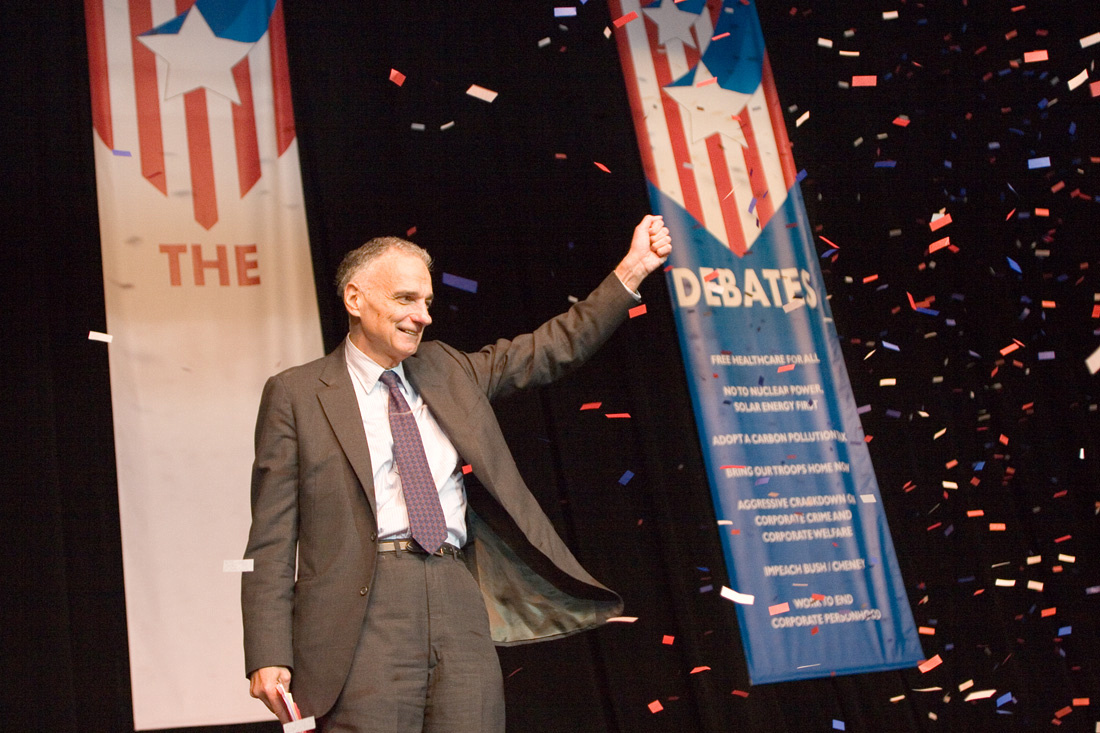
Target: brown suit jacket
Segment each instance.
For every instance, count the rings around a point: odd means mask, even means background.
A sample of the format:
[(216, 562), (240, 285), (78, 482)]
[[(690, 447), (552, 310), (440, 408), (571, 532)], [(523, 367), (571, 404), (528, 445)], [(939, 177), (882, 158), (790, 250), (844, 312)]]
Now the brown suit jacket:
[[(372, 467), (361, 417), (341, 346), (325, 357), (274, 376), (265, 385), (256, 427), (256, 455), (252, 478), (252, 523), (245, 556), (254, 560), (254, 571), (241, 575), (246, 672), (270, 665), (292, 668), (292, 690), (305, 715), (323, 715), (331, 708), (345, 683), (365, 615), (376, 559), (376, 529)], [(622, 612), (622, 599), (590, 576), (573, 557), (524, 483), (505, 442), (490, 402), (520, 389), (546, 384), (583, 363), (613, 332), (635, 302), (613, 273), (585, 300), (530, 333), (467, 354), (437, 341), (426, 342), (403, 365), (406, 374), (477, 479), (467, 476), (467, 564), (479, 583), (489, 614), (493, 639), (500, 645), (551, 639), (591, 628)]]

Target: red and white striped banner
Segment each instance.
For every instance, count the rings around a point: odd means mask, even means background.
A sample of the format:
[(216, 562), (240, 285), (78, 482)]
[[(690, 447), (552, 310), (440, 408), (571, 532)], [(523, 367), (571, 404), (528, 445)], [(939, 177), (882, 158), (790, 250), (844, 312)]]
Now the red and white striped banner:
[[(731, 10), (720, 3), (708, 2), (698, 14), (685, 10), (670, 0), (644, 7), (638, 0), (610, 0), (612, 18), (625, 19), (636, 14), (615, 31), (645, 172), (650, 183), (688, 212), (716, 238), (740, 256), (749, 249), (771, 216), (782, 204), (795, 181), (796, 172), (770, 67), (765, 54), (760, 84), (749, 94), (724, 89), (702, 60), (712, 43), (729, 42), (729, 33), (715, 33), (723, 14)], [(684, 86), (669, 86), (691, 72), (692, 76)]]
[(267, 0), (85, 0), (102, 252), (118, 479), (135, 727), (140, 730), (268, 720), (271, 714), (247, 695), (242, 652), (238, 572), (222, 572), (242, 554), (249, 524), (249, 480), (254, 420), (264, 379), (279, 370), (321, 356), (322, 346), (291, 104), (281, 5)]

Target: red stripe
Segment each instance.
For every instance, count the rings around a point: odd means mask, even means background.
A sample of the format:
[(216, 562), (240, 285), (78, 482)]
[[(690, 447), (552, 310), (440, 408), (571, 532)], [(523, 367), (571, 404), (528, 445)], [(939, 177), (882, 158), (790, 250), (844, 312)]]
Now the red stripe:
[[(661, 97), (670, 139), (683, 196), (684, 208), (700, 222), (704, 222), (700, 200), (693, 170), (683, 165), (692, 163), (687, 144), (687, 139), (678, 103), (666, 94), (662, 93)], [(656, 40), (659, 36), (656, 24), (646, 17), (646, 29), (658, 85), (663, 88), (672, 82), (671, 72), (666, 55), (657, 53), (658, 44)], [(648, 140), (648, 136), (639, 140)]]
[(160, 98), (156, 69), (155, 54), (137, 40), (137, 36), (152, 28), (151, 0), (131, 0), (129, 16), (133, 59), (138, 135), (142, 173), (145, 178), (163, 194), (167, 194), (161, 121)]
[(711, 21), (712, 29), (717, 28), (718, 23), (723, 11), (723, 2), (708, 2), (706, 6), (711, 17)]
[(778, 150), (785, 184), (788, 190), (794, 185), (797, 177), (797, 172), (790, 143), (785, 126), (782, 107), (777, 92), (768, 56), (765, 51), (762, 70), (762, 85), (766, 100), (774, 137)]
[(102, 0), (85, 0), (86, 31), (90, 77), (90, 85), (93, 127), (108, 148), (114, 149), (109, 87), (104, 13)]
[(218, 220), (210, 131), (205, 89), (196, 89), (184, 94), (185, 113), (194, 211), (196, 221), (209, 230)]
[(765, 227), (768, 221), (774, 213), (773, 199), (770, 193), (765, 199), (764, 194), (768, 194), (768, 186), (752, 124), (746, 109), (745, 116), (741, 123), (741, 128), (746, 140), (747, 145), (743, 150), (744, 161), (749, 174), (750, 187), (753, 195), (756, 199), (756, 207), (755, 212), (759, 220), (761, 230)]
[(275, 122), (278, 154), (282, 155), (296, 136), (291, 94), (284, 22), (282, 6), (282, 0), (278, 0), (272, 13), (268, 29), (271, 59)]
[[(626, 29), (619, 29), (615, 34), (620, 58), (623, 70), (626, 89), (632, 113), (632, 117), (637, 141), (649, 140), (649, 136), (637, 81), (637, 77), (628, 35)], [(638, 144), (642, 165), (650, 184), (657, 186), (659, 181), (651, 145)], [(612, 11), (612, 17), (621, 17), (623, 13), (619, 0), (612, 0), (609, 4)]]
[(232, 113), (240, 192), (242, 199), (260, 178), (261, 172), (249, 63), (247, 56), (234, 67), (233, 74), (241, 104), (232, 106)]
[(732, 190), (733, 186), (720, 134), (716, 133), (707, 138), (706, 143), (715, 184), (719, 195), (722, 214), (730, 249), (738, 256), (742, 256), (747, 250), (747, 246), (741, 224), (735, 195), (725, 195)]

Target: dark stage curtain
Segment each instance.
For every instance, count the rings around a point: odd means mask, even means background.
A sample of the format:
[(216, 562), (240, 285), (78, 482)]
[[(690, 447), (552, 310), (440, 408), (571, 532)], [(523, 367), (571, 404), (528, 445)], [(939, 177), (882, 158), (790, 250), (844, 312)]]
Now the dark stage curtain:
[[(821, 261), (859, 405), (871, 405), (864, 422), (907, 589), (928, 655), (941, 654), (946, 664), (925, 675), (914, 670), (753, 687), (748, 681), (733, 606), (711, 589), (728, 583), (665, 287), (657, 275), (642, 287), (649, 314), (626, 323), (590, 365), (554, 386), (518, 397), (499, 413), (518, 462), (548, 513), (589, 571), (624, 596), (633, 625), (616, 624), (563, 641), (501, 650), (511, 731), (804, 731), (934, 731), (1092, 729), (1100, 705), (1097, 638), (1098, 530), (1097, 383), (1083, 361), (1100, 343), (1092, 310), (1098, 277), (1100, 100), (1065, 85), (1098, 55), (1077, 40), (1100, 29), (1100, 12), (1081, 3), (913, 2), (858, 4), (814, 1), (795, 4), (761, 3), (760, 13), (806, 192), (811, 222), (841, 250)], [(377, 234), (411, 235), (436, 256), (437, 269), (478, 281), (476, 294), (437, 285), (432, 335), (464, 349), (529, 330), (595, 286), (625, 252), (631, 228), (648, 209), (644, 182), (606, 7), (579, 4), (577, 19), (553, 19), (554, 3), (330, 2), (284, 6), (311, 242), (326, 346), (335, 347), (346, 328), (330, 285), (342, 253)], [(0, 7), (3, 205), (0, 278), (3, 399), (0, 642), (0, 729), (16, 731), (128, 731), (132, 725), (107, 355), (86, 333), (105, 330), (83, 14), (79, 3), (8, 3)], [(953, 250), (928, 256), (928, 219), (943, 206), (954, 215)], [(964, 703), (958, 686), (970, 679), (1013, 700)], [(853, 74), (878, 74), (876, 90), (841, 89)], [(933, 297), (937, 318), (912, 310), (905, 295)], [(501, 93), (491, 105), (464, 95), (475, 82)], [(819, 36), (862, 53), (857, 61), (820, 48)], [(1023, 52), (1050, 47), (1050, 64), (1021, 64)], [(1051, 170), (1029, 173), (1027, 159), (1050, 155)], [(275, 731), (275, 723), (202, 730)], [(408, 75), (403, 88), (387, 81), (391, 66)], [(1016, 588), (995, 588), (995, 578), (1018, 578)], [(630, 420), (606, 420), (604, 412), (630, 412)], [(881, 377), (899, 378), (890, 392), (878, 386)], [(902, 18), (888, 24), (881, 11), (898, 9)], [(1027, 578), (1044, 582), (1043, 592), (1026, 590)], [(1024, 348), (1000, 355), (1015, 338)], [(606, 410), (578, 411), (595, 400)]]

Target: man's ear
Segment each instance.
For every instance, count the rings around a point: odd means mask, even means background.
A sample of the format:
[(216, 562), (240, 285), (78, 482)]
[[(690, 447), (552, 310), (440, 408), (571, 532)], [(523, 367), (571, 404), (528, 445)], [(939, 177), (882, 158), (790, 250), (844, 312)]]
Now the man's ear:
[(345, 287), (343, 299), (345, 307), (349, 315), (358, 318), (360, 315), (360, 310), (365, 296), (355, 283), (349, 282)]

